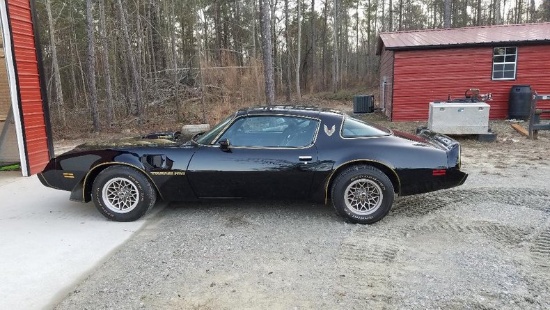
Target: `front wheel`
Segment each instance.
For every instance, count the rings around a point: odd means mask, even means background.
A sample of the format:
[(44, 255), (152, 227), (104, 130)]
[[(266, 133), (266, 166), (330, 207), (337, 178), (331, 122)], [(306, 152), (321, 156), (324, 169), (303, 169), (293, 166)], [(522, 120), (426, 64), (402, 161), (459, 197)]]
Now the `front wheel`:
[(375, 223), (385, 217), (391, 208), (395, 197), (393, 185), (387, 176), (377, 168), (370, 166), (363, 165), (349, 167), (338, 175), (333, 184), (331, 194), (334, 207), (337, 213), (350, 223), (369, 224)]
[(142, 173), (133, 168), (125, 166), (111, 166), (102, 171), (94, 181), (92, 191), (92, 198), (97, 209), (107, 218), (115, 221), (124, 222), (133, 221), (138, 219), (144, 215), (155, 203), (156, 199), (156, 192), (151, 183)]

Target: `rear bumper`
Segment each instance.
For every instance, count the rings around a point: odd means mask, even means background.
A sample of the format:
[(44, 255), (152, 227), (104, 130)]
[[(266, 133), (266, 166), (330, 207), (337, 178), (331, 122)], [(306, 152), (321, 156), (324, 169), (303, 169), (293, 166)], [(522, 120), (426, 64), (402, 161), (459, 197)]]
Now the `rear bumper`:
[(38, 173), (37, 176), (40, 181), (44, 186), (52, 188), (58, 189), (58, 188), (50, 184), (47, 180), (43, 173)]
[[(431, 176), (431, 169), (420, 172), (417, 171), (414, 175), (408, 175), (409, 181), (403, 184), (400, 194), (402, 196), (418, 194), (430, 192), (445, 189), (456, 187), (464, 184), (468, 176), (469, 175), (455, 168), (451, 169), (446, 169), (444, 175), (438, 176)], [(413, 177), (415, 181), (410, 178)]]

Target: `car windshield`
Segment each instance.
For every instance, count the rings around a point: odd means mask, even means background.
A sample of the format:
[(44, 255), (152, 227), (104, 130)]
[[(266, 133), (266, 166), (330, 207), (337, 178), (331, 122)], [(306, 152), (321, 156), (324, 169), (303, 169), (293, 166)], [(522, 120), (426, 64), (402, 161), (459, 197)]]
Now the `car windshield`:
[(388, 129), (382, 128), (354, 118), (350, 117), (346, 117), (343, 124), (342, 129), (342, 136), (345, 138), (370, 137), (377, 136), (383, 136), (391, 134)]
[(195, 139), (195, 141), (199, 144), (211, 144), (214, 140), (225, 127), (233, 120), (234, 116), (235, 115), (231, 115), (231, 116), (225, 119), (216, 125), (214, 128)]

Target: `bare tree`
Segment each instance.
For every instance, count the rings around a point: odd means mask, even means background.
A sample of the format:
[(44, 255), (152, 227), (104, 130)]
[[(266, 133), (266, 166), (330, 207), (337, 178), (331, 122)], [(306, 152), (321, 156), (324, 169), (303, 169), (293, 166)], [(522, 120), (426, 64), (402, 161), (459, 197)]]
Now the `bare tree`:
[(99, 0), (100, 21), (99, 26), (101, 43), (103, 60), (103, 69), (105, 85), (106, 103), (107, 113), (106, 118), (108, 126), (112, 126), (113, 122), (113, 97), (111, 81), (111, 76), (109, 60), (109, 45), (107, 36), (106, 31), (106, 26), (105, 7), (104, 0)]
[(296, 67), (296, 88), (297, 98), (300, 99), (301, 97), (300, 76), (301, 56), (301, 37), (302, 33), (301, 20), (301, 0), (297, 0), (297, 24), (298, 28), (297, 45)]
[(481, 0), (477, 0), (476, 11), (476, 25), (478, 26), (482, 25), (482, 20), (481, 22), (482, 14), (482, 2)]
[(389, 22), (388, 31), (393, 31), (393, 1), (391, 0), (389, 0), (388, 8), (389, 14), (389, 18), (388, 16)]
[(56, 104), (58, 113), (62, 121), (63, 126), (67, 125), (66, 124), (66, 120), (64, 104), (62, 84), (61, 83), (61, 78), (58, 60), (56, 42), (54, 21), (52, 16), (50, 0), (45, 1), (48, 18), (48, 22), (50, 38), (50, 45), (52, 56), (52, 62), (53, 76), (55, 84)]
[(444, 0), (444, 28), (451, 28), (451, 14), (452, 0)]
[(290, 0), (284, 0), (285, 26), (285, 30), (286, 52), (286, 64), (285, 79), (286, 83), (285, 92), (285, 96), (286, 102), (290, 102), (291, 98), (291, 73), (290, 66), (291, 60), (290, 49), (289, 20), (289, 12), (288, 1)]
[(332, 77), (332, 91), (335, 92), (338, 90), (338, 80), (339, 75), (338, 68), (339, 61), (338, 40), (338, 29), (339, 27), (338, 0), (334, 0), (333, 11), (333, 42)]
[(311, 0), (311, 18), (310, 22), (311, 34), (312, 47), (311, 68), (311, 72), (312, 80), (310, 84), (310, 93), (314, 92), (316, 88), (316, 81), (315, 77), (317, 76), (317, 65), (318, 63), (316, 59), (317, 55), (317, 41), (316, 37), (317, 35), (315, 22), (316, 18), (315, 4), (315, 0)]
[(529, 13), (529, 22), (533, 23), (534, 22), (536, 21), (536, 11), (535, 0), (530, 0)]
[(498, 24), (497, 25), (502, 23), (501, 4), (501, 0), (493, 0), (494, 19), (494, 24)]
[(130, 67), (130, 74), (132, 82), (134, 99), (131, 104), (130, 107), (131, 114), (139, 118), (141, 117), (140, 109), (142, 105), (141, 98), (141, 90), (136, 62), (135, 57), (130, 39), (128, 27), (123, 6), (121, 0), (117, 0), (120, 21), (122, 25), (123, 34), (126, 47), (127, 57), (129, 59)]
[(266, 105), (273, 105), (275, 100), (275, 90), (274, 79), (273, 64), (272, 47), (270, 19), (270, 11), (269, 0), (261, 0), (260, 5), (260, 12), (262, 40), (262, 47), (264, 70), (265, 85)]
[(88, 81), (88, 85), (89, 101), (91, 111), (93, 128), (94, 132), (99, 132), (100, 128), (97, 99), (97, 95), (95, 65), (95, 44), (93, 24), (93, 9), (92, 0), (86, 0), (86, 4), (87, 38), (88, 42), (87, 57)]

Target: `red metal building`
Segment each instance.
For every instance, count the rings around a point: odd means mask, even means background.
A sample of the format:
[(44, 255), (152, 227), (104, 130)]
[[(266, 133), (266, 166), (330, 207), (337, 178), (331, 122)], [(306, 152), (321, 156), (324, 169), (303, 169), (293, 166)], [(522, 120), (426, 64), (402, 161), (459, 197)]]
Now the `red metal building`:
[[(380, 106), (392, 121), (427, 120), (429, 112), (429, 102), (446, 100), (449, 96), (453, 98), (463, 97), (466, 89), (477, 88), (482, 93), (492, 93), (494, 99), (490, 102), (490, 119), (503, 119), (508, 117), (508, 103), (510, 90), (513, 85), (531, 85), (531, 89), (542, 94), (550, 94), (550, 23), (509, 25), (383, 33), (379, 36), (377, 54), (381, 55), (380, 80)], [(542, 108), (550, 108), (550, 103), (543, 104)]]
[[(36, 29), (34, 23), (35, 18), (33, 6), (34, 0), (0, 0), (1, 27), (1, 51), (3, 64), (1, 68), (0, 77), (4, 80), (0, 83), (5, 89), (0, 89), (2, 93), (8, 94), (7, 98), (2, 95), (0, 106), (4, 111), (0, 111), (0, 115), (5, 115), (0, 123), (0, 129), (2, 133), (0, 141), (0, 162), (7, 160), (1, 157), (2, 149), (12, 151), (17, 148), (15, 154), (19, 154), (18, 162), (20, 162), (22, 174), (26, 176), (34, 174), (42, 170), (53, 154), (53, 149), (47, 104), (43, 86), (41, 58)], [(15, 132), (13, 141), (9, 140), (9, 130)]]

